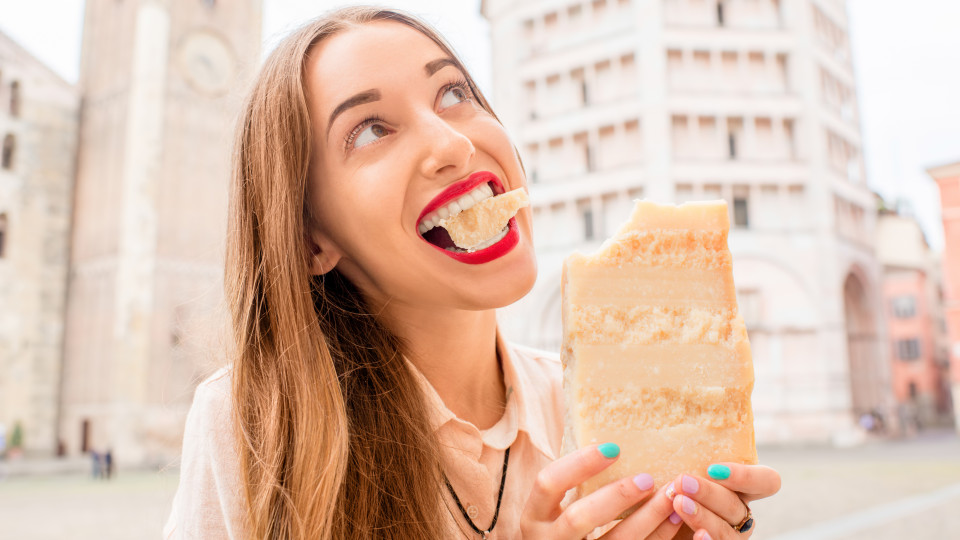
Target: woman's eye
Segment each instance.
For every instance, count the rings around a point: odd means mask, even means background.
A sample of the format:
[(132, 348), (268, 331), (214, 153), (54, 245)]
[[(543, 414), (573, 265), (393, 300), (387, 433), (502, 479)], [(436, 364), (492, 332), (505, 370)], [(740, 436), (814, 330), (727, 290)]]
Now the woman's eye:
[(441, 110), (446, 108), (468, 100), (470, 97), (467, 91), (463, 88), (459, 86), (453, 86), (445, 91), (441, 97), (440, 104)]
[(375, 141), (380, 138), (388, 134), (388, 130), (381, 124), (376, 123), (368, 126), (360, 131), (354, 139), (353, 144), (354, 148), (358, 148)]

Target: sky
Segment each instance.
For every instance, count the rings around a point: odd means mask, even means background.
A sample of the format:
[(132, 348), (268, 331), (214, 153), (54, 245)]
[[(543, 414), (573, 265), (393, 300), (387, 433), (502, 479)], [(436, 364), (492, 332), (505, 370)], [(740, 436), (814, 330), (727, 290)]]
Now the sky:
[[(903, 210), (912, 213), (923, 226), (929, 242), (936, 249), (942, 248), (943, 237), (936, 183), (926, 174), (925, 169), (960, 160), (960, 58), (960, 0), (848, 0), (848, 10), (868, 184), (891, 202), (899, 201)], [(68, 81), (76, 82), (79, 65), (83, 0), (0, 0), (0, 30), (6, 33)], [(479, 13), (479, 0), (380, 0), (385, 3), (417, 14), (438, 28), (464, 60), (484, 93), (492, 96), (489, 26)], [(285, 33), (307, 19), (349, 2), (313, 0), (265, 0), (263, 19), (264, 52), (270, 50)]]

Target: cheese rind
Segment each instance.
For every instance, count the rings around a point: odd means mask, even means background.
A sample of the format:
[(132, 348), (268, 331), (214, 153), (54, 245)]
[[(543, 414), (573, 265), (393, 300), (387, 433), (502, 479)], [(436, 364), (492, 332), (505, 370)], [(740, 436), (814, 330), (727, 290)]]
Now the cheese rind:
[(492, 238), (499, 233), (507, 226), (508, 222), (520, 209), (529, 205), (529, 200), (526, 192), (522, 187), (506, 193), (485, 199), (467, 210), (445, 219), (441, 219), (439, 224), (446, 229), (456, 246), (465, 249), (471, 249)]
[(738, 311), (732, 273), (732, 260), (726, 243), (729, 226), (727, 206), (723, 201), (675, 206), (638, 201), (628, 222), (593, 255), (573, 254), (564, 261), (562, 289), (564, 392), (568, 409), (564, 445), (569, 450), (595, 443), (614, 442), (622, 447), (619, 461), (579, 487), (581, 496), (615, 480), (641, 472), (650, 473), (659, 487), (684, 472), (703, 476), (710, 463), (722, 462), (757, 463), (750, 398), (754, 379), (747, 332)]

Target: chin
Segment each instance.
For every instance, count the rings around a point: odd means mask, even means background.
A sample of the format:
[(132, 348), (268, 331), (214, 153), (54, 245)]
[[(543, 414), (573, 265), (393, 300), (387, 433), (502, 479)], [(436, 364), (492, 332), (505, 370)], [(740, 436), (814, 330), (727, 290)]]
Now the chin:
[(467, 293), (469, 297), (464, 299), (474, 309), (480, 310), (501, 308), (512, 304), (524, 297), (533, 289), (537, 276), (537, 261), (531, 245), (522, 243), (512, 254), (510, 263), (490, 277), (490, 281), (472, 289)]

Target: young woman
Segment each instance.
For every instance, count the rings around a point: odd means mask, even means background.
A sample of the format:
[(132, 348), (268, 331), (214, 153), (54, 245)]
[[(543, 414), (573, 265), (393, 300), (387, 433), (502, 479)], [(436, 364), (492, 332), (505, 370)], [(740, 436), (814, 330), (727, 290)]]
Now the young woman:
[[(199, 385), (187, 422), (180, 482), (166, 534), (175, 538), (496, 538), (579, 539), (604, 526), (603, 538), (673, 538), (685, 522), (698, 540), (748, 538), (746, 502), (776, 493), (780, 479), (769, 467), (725, 464), (726, 480), (687, 475), (666, 486), (655, 486), (642, 470), (569, 505), (561, 503), (567, 491), (616, 461), (617, 441), (559, 456), (562, 427), (561, 368), (555, 356), (505, 343), (499, 336), (494, 309), (514, 303), (531, 289), (536, 273), (530, 214), (525, 208), (509, 223), (506, 235), (489, 247), (469, 254), (445, 244), (440, 231), (420, 233), (424, 218), (469, 194), (480, 198), (527, 186), (524, 171), (513, 144), (460, 61), (437, 33), (409, 16), (386, 10), (353, 7), (311, 22), (285, 39), (268, 58), (245, 104), (236, 143), (226, 280), (235, 348), (234, 362)], [(616, 516), (645, 499), (641, 507), (621, 522)]]

